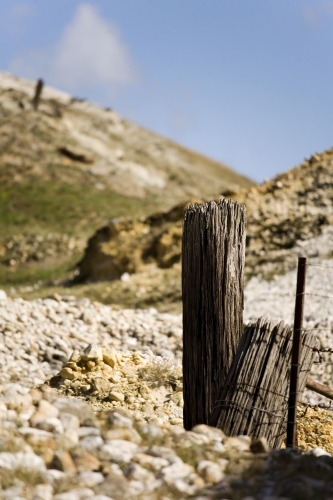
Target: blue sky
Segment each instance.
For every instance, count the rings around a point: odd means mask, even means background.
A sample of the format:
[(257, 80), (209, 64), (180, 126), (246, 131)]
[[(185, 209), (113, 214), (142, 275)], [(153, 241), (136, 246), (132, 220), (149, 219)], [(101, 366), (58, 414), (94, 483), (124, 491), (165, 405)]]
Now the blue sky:
[(77, 0), (0, 0), (0, 69), (33, 79), (43, 77), (48, 84), (113, 108), (126, 118), (227, 164), (238, 171), (260, 182), (294, 166), (312, 153), (333, 147), (333, 0), (99, 0), (82, 2)]

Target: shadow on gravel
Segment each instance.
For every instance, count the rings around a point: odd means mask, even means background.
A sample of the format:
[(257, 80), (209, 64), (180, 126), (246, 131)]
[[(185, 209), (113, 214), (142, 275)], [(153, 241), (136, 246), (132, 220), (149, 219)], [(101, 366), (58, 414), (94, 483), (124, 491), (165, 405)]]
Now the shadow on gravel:
[(255, 459), (247, 469), (243, 470), (240, 478), (237, 472), (237, 467), (230, 471), (230, 475), (213, 487), (202, 492), (203, 496), (218, 500), (240, 500), (247, 496), (257, 500), (262, 500), (269, 498), (280, 500), (310, 500), (329, 499), (333, 498), (333, 457), (324, 455), (317, 457), (312, 454), (303, 454), (297, 450), (278, 450), (272, 452), (267, 459)]

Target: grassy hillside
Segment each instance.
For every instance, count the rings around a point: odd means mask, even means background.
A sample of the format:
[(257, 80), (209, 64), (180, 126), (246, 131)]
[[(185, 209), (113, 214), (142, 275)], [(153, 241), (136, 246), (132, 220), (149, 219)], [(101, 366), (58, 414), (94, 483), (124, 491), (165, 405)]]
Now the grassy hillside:
[(0, 184), (0, 233), (2, 237), (20, 233), (64, 232), (64, 233), (89, 236), (93, 230), (113, 217), (141, 215), (151, 212), (155, 209), (157, 203), (152, 196), (150, 200), (129, 197), (105, 190), (101, 191), (93, 187), (86, 185), (71, 184), (67, 182), (56, 182), (48, 179), (44, 180), (36, 176), (19, 183), (10, 185)]
[[(145, 216), (159, 210), (166, 210), (175, 204), (193, 197), (209, 198), (227, 189), (252, 186), (252, 182), (224, 165), (157, 135), (121, 118), (117, 113), (47, 87), (43, 89), (41, 101), (37, 112), (32, 109), (31, 100), (34, 93), (34, 83), (0, 71), (0, 287), (31, 285), (40, 280), (44, 283), (66, 275), (83, 253), (82, 238), (87, 238), (110, 219), (125, 216)], [(67, 243), (63, 241), (64, 235), (74, 241)]]

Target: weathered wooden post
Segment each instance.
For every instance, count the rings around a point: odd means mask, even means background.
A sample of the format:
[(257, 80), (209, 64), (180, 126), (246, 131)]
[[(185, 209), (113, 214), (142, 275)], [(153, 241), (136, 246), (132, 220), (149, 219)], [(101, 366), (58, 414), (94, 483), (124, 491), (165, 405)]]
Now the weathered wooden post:
[(33, 96), (32, 103), (33, 107), (36, 112), (37, 112), (40, 99), (40, 98), (44, 84), (43, 80), (41, 79), (39, 79), (36, 84), (34, 98)]
[(189, 206), (186, 210), (183, 232), (182, 255), (183, 331), (184, 420), (184, 428), (191, 429), (195, 424), (208, 423), (210, 415), (227, 375), (243, 332), (243, 282), (245, 251), (246, 219), (245, 206), (223, 199), (217, 203), (197, 204)]

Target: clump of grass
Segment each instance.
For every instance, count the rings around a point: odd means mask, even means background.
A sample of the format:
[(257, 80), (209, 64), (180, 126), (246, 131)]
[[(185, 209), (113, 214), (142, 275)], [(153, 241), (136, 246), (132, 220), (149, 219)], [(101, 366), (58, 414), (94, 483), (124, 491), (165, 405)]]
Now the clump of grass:
[(8, 429), (2, 429), (0, 439), (0, 452), (7, 452), (14, 453), (18, 452), (22, 450), (22, 447), (25, 443), (24, 439), (17, 433), (12, 431)]
[(43, 478), (41, 473), (27, 468), (22, 467), (22, 468), (19, 467), (12, 471), (2, 468), (0, 470), (0, 491), (5, 490), (13, 486), (20, 485), (24, 484), (30, 487), (36, 486), (38, 484), (43, 482)]
[(153, 361), (144, 366), (143, 368), (139, 369), (138, 374), (139, 378), (147, 383), (151, 388), (155, 388), (163, 386), (170, 386), (174, 389), (181, 384), (182, 375), (180, 367), (176, 365), (169, 360), (163, 360), (159, 361)]
[(196, 468), (198, 463), (202, 460), (214, 460), (214, 453), (210, 449), (210, 445), (199, 445), (197, 446), (192, 446), (184, 448), (183, 447), (177, 448), (175, 450), (178, 456), (182, 459), (184, 463), (191, 465)]
[(77, 486), (77, 484), (75, 484), (75, 479), (68, 476), (64, 476), (66, 477), (59, 478), (56, 482), (54, 486), (54, 490), (53, 494), (59, 494), (64, 493)]

